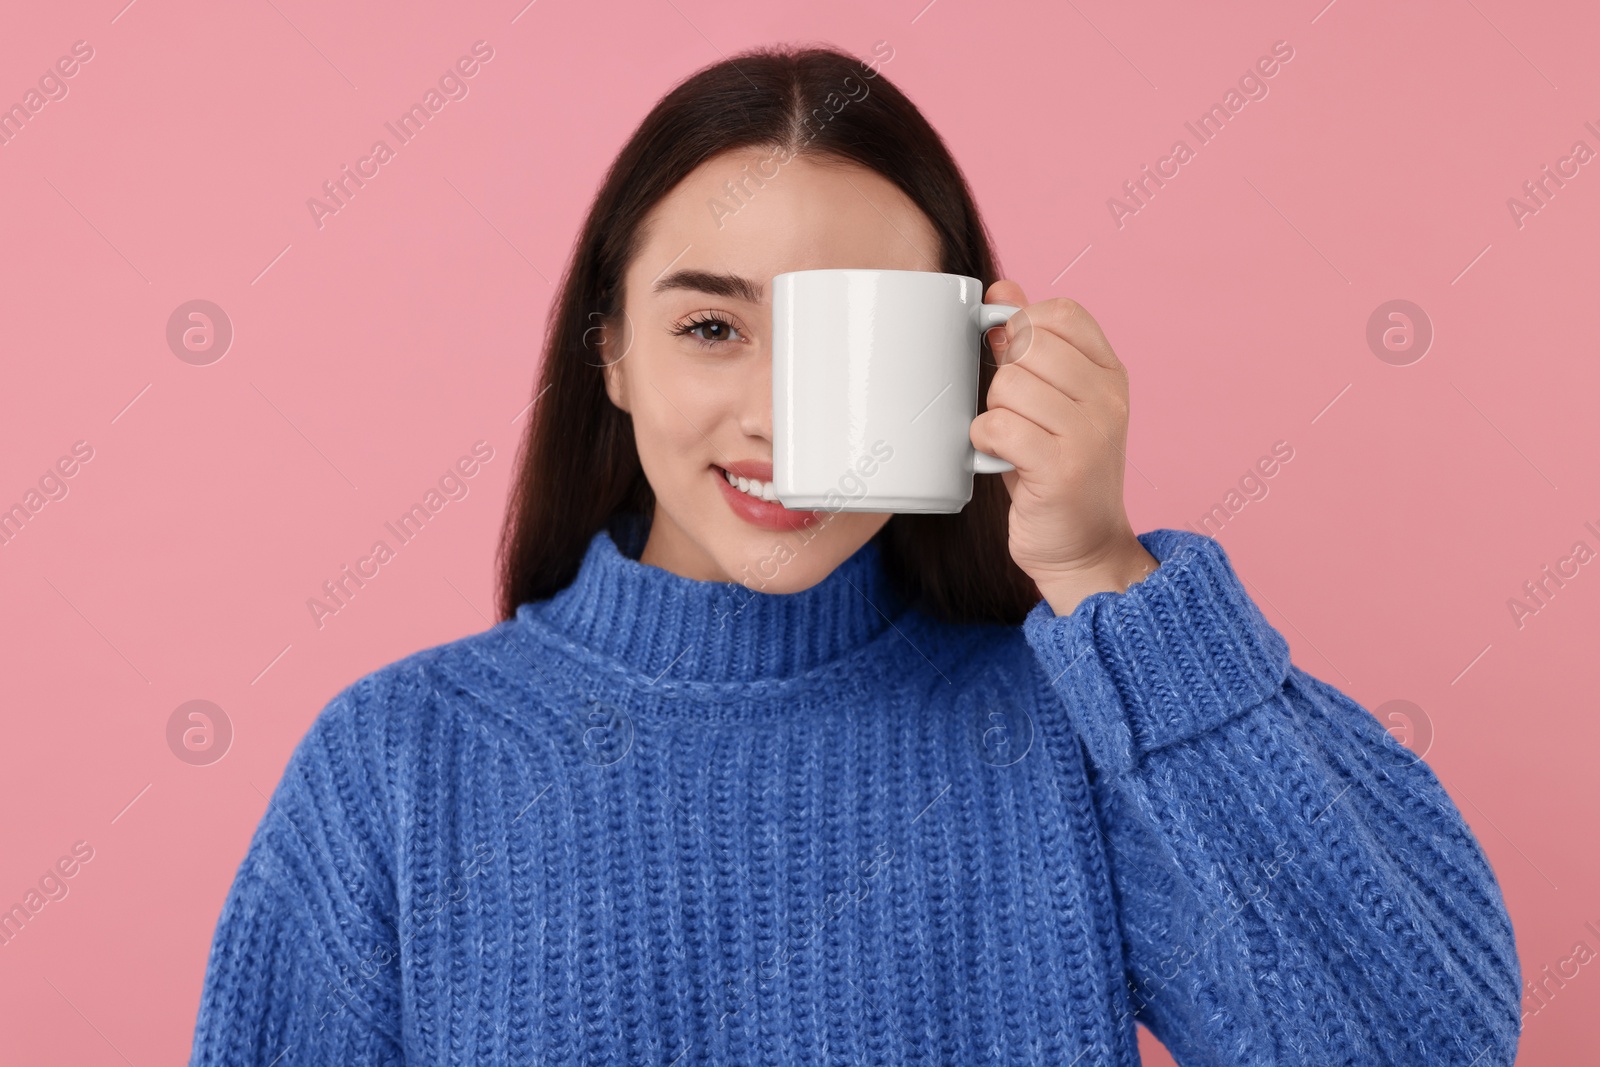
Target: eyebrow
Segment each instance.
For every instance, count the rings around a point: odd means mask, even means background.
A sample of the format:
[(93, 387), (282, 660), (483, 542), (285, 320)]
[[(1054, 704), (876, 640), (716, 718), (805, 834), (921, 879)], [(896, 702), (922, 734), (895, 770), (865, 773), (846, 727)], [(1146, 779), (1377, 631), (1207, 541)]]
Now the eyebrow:
[(762, 286), (753, 280), (737, 275), (709, 271), (688, 269), (677, 271), (662, 278), (655, 283), (652, 291), (657, 294), (674, 289), (686, 289), (758, 304), (762, 301)]

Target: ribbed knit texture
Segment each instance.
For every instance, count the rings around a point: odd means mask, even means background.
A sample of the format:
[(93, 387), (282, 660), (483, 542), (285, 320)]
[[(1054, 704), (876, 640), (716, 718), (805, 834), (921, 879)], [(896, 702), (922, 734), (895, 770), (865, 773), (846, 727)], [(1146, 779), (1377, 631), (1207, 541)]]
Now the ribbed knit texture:
[(1519, 1036), (1520, 975), (1511, 926), (1490, 865), (1436, 776), (1356, 702), (1290, 664), (1286, 643), (1248, 598), (1215, 540), (1171, 529), (1140, 536), (1161, 566), (1124, 594), (1098, 593), (1061, 618), (1042, 600), (1021, 627), (940, 624), (899, 600), (871, 541), (817, 585), (790, 596), (689, 579), (637, 562), (643, 530), (636, 522), (596, 534), (573, 584), (484, 632), (419, 652), (361, 678), (333, 697), (294, 751), (224, 902), (205, 976), (191, 1065), (625, 1065), (1137, 1065), (1135, 1020), (1145, 1023), (1184, 1065), (1510, 1065)]

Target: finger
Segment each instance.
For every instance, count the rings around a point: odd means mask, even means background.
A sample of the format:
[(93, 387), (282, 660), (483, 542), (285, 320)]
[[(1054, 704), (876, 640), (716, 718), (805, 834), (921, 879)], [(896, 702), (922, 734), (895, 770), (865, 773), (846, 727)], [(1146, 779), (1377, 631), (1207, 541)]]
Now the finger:
[(1058, 335), (1093, 362), (1108, 369), (1120, 367), (1121, 363), (1099, 325), (1085, 308), (1070, 298), (1056, 297), (1027, 306), (1005, 324), (1008, 343), (1005, 347), (1008, 361), (1016, 362), (1026, 359), (1040, 339), (1041, 331)]
[(1010, 279), (1000, 279), (990, 285), (985, 295), (984, 302), (989, 303), (1009, 304), (1021, 308), (1027, 306), (1028, 302), (1024, 291), (1018, 282)]
[(1058, 467), (1061, 460), (1061, 439), (1017, 412), (1003, 407), (980, 413), (973, 422), (969, 435), (975, 448), (1012, 463), (1018, 472), (1031, 478)]
[[(998, 382), (1007, 368), (1025, 370), (1078, 402), (1100, 405), (1125, 389), (1125, 383), (1119, 375), (1096, 363), (1063, 338), (1051, 331), (1043, 330), (1028, 335), (1026, 354), (1016, 342), (996, 354), (1000, 364), (993, 379)], [(991, 383), (990, 404), (994, 403), (993, 387)]]
[[(1007, 304), (1024, 309), (1028, 303), (1025, 293), (1019, 283), (1009, 279), (1000, 279), (989, 286), (984, 298), (984, 303), (999, 304)], [(989, 328), (985, 338), (996, 358), (996, 362), (1000, 362), (1002, 354), (1009, 340), (1004, 325)]]
[[(1071, 395), (1056, 384), (1041, 377), (1031, 369), (1035, 364), (1008, 365), (997, 372), (986, 394), (985, 410), (1007, 409), (1023, 416), (1051, 433), (1062, 436), (1075, 436), (1090, 432), (1091, 424), (1106, 432), (1115, 427), (1117, 401), (1100, 395), (1104, 390), (1092, 387), (1086, 390), (1095, 394), (1095, 399), (1085, 400)], [(1081, 357), (1076, 357), (1077, 364), (1091, 373), (1104, 375), (1104, 371)]]

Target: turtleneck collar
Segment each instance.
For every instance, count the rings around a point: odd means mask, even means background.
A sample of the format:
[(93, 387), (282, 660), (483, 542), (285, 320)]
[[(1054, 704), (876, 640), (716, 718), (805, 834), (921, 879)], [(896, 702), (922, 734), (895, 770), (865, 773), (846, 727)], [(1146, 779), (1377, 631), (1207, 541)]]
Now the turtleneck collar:
[(884, 633), (906, 605), (885, 569), (877, 541), (869, 540), (815, 585), (793, 594), (759, 592), (736, 582), (701, 581), (638, 562), (651, 521), (647, 516), (625, 514), (592, 537), (575, 580), (549, 599), (521, 604), (516, 614), (523, 623), (542, 625), (604, 657), (623, 663), (652, 680), (739, 682), (781, 679), (804, 673), (840, 657)]

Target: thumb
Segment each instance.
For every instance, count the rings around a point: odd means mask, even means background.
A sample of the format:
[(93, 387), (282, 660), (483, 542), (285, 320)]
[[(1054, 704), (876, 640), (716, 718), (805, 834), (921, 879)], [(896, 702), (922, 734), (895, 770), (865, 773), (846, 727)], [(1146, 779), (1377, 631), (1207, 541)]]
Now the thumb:
[[(1000, 279), (989, 286), (985, 298), (985, 303), (1006, 304), (1021, 308), (1027, 307), (1028, 301), (1021, 285), (1011, 279)], [(1013, 343), (1009, 334), (1024, 325), (1014, 315), (1009, 331), (1007, 326), (996, 326), (987, 331), (986, 338), (997, 365), (1008, 362), (1008, 351)]]
[(985, 302), (1008, 304), (1019, 307), (1025, 307), (1028, 302), (1020, 284), (1010, 279), (999, 279), (989, 286), (985, 298)]

